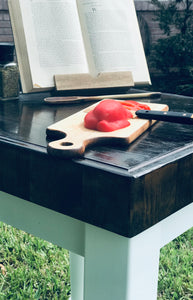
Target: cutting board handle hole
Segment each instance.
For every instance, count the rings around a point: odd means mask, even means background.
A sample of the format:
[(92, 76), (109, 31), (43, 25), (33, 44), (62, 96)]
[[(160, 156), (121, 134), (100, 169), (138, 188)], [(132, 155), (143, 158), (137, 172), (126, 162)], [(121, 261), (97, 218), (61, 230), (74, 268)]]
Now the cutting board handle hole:
[(63, 142), (62, 141), (61, 146), (66, 146), (64, 147), (68, 146), (72, 146), (74, 144), (70, 142)]

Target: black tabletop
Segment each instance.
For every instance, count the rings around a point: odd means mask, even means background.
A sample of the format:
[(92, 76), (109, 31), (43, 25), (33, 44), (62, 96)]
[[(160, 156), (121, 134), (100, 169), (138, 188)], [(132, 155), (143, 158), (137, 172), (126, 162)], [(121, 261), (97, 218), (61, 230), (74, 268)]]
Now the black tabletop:
[[(47, 153), (47, 143), (51, 140), (46, 135), (46, 127), (90, 105), (91, 103), (66, 105), (51, 105), (44, 103), (43, 98), (49, 94), (35, 94), (21, 95), (19, 100), (0, 102), (0, 189), (9, 193), (68, 215), (125, 236), (131, 237), (158, 222), (172, 213), (192, 202), (193, 190), (193, 154), (193, 126), (162, 122), (158, 122), (129, 146), (115, 145), (96, 145), (87, 149), (83, 157), (70, 159), (67, 160), (53, 157)], [(143, 102), (150, 102), (168, 104), (170, 109), (176, 111), (193, 112), (193, 98), (167, 94), (163, 94), (160, 99), (144, 99)]]

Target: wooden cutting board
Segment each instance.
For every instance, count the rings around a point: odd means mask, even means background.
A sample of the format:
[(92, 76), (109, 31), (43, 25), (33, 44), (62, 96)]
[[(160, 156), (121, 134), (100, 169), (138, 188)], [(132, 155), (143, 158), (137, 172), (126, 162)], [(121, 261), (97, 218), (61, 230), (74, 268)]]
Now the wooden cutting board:
[[(67, 158), (77, 156), (84, 154), (86, 147), (93, 144), (99, 143), (112, 144), (112, 143), (129, 144), (137, 138), (151, 126), (157, 121), (153, 120), (148, 120), (136, 118), (132, 119), (129, 119), (131, 126), (111, 132), (102, 132), (85, 128), (83, 123), (85, 115), (96, 106), (100, 102), (98, 102), (93, 105), (70, 116), (48, 127), (46, 132), (48, 137), (54, 137), (63, 136), (64, 138), (50, 142), (47, 147), (48, 153), (53, 155), (62, 157)], [(152, 109), (150, 110), (166, 111), (169, 109), (167, 105), (163, 104), (151, 103), (143, 103), (148, 105)]]

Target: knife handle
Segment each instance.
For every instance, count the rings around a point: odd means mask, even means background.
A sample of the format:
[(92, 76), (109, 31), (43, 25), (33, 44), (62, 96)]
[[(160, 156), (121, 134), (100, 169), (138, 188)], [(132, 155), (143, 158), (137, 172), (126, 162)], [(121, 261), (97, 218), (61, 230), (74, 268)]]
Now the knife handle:
[(154, 120), (164, 121), (169, 122), (185, 124), (193, 124), (193, 114), (191, 113), (180, 112), (166, 111), (162, 111), (144, 110), (139, 110), (134, 113), (140, 118)]

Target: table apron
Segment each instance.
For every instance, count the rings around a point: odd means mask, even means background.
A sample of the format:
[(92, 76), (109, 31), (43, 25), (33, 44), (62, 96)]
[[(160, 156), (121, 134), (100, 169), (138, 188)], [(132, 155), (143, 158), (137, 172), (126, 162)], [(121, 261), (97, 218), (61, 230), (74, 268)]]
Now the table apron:
[(84, 222), (80, 221), (57, 212), (41, 206), (11, 195), (4, 192), (0, 191), (0, 221), (10, 225), (18, 229), (24, 230), (26, 232), (69, 250), (84, 257), (84, 236), (85, 226)]
[[(85, 241), (86, 227), (88, 224), (84, 222), (33, 203), (22, 199), (4, 192), (0, 191), (0, 221), (1, 221), (29, 233), (62, 247), (76, 254), (83, 256), (85, 255)], [(193, 226), (193, 203), (192, 203), (173, 214), (146, 230), (132, 238), (121, 237), (126, 240), (135, 240), (151, 232), (157, 230), (159, 237), (159, 248), (161, 248), (178, 236)], [(107, 230), (90, 225), (97, 230), (106, 232)], [(108, 234), (120, 236), (112, 232)]]

